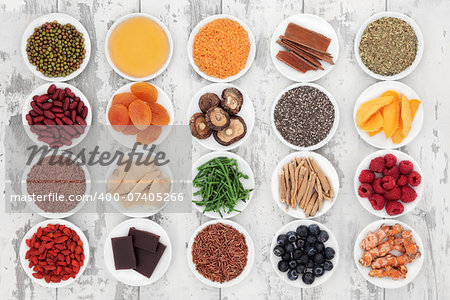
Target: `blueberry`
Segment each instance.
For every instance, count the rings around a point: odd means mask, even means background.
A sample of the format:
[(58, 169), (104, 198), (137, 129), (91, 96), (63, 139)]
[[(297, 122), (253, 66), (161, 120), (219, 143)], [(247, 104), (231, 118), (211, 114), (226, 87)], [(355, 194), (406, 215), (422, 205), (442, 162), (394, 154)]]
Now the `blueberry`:
[(295, 248), (293, 244), (291, 243), (287, 243), (284, 248), (285, 248), (285, 251), (289, 253), (293, 252)]
[(321, 266), (317, 266), (313, 268), (313, 272), (316, 277), (319, 277), (323, 275), (324, 273), (324, 268)]
[(281, 234), (277, 237), (277, 241), (278, 245), (284, 246), (287, 243), (288, 239), (286, 234)]
[(300, 274), (301, 274), (305, 273), (307, 269), (305, 265), (301, 264), (297, 266), (296, 269), (297, 273)]
[(325, 248), (324, 244), (321, 242), (317, 242), (314, 247), (316, 247), (314, 248), (318, 251), (316, 252), (323, 252)]
[(309, 259), (306, 265), (308, 269), (309, 267), (310, 269), (314, 267), (314, 261), (311, 259)]
[(319, 253), (315, 254), (314, 258), (314, 262), (317, 264), (323, 264), (325, 262), (325, 258), (323, 254), (322, 253)]
[(293, 231), (289, 231), (289, 233), (288, 231), (286, 235), (288, 240), (288, 241), (292, 243), (296, 241), (297, 239), (296, 233)]
[(289, 268), (291, 269), (295, 269), (297, 267), (297, 263), (296, 260), (292, 260), (287, 264), (289, 264)]
[(304, 273), (302, 277), (302, 281), (306, 284), (310, 285), (311, 284), (314, 282), (315, 278), (314, 274), (310, 272), (305, 272), (307, 273)]
[(301, 226), (297, 227), (296, 232), (299, 237), (303, 239), (307, 237), (308, 235), (308, 230), (307, 226), (303, 225), (299, 225)]
[(287, 262), (283, 260), (282, 260), (278, 262), (278, 268), (281, 272), (285, 272), (289, 269), (289, 265), (288, 262)]
[(319, 234), (320, 230), (319, 226), (316, 224), (311, 224), (308, 228), (310, 234), (315, 236)]
[(331, 271), (333, 268), (333, 263), (330, 261), (325, 261), (324, 266), (323, 265), (324, 270), (329, 271)]
[(285, 253), (282, 257), (282, 259), (286, 261), (290, 261), (292, 257), (291, 258), (291, 253)]
[(307, 237), (306, 240), (306, 244), (309, 245), (313, 245), (317, 242), (317, 238), (314, 236), (311, 235)]
[(284, 247), (280, 246), (282, 245), (278, 245), (274, 248), (273, 252), (275, 255), (280, 257), (284, 255), (285, 254), (285, 250)]
[(326, 259), (329, 260), (333, 259), (335, 257), (335, 253), (334, 249), (330, 247), (326, 247), (324, 251)]
[(302, 256), (303, 252), (299, 249), (295, 249), (292, 255), (292, 256), (294, 259), (298, 259)]
[(299, 258), (300, 263), (304, 264), (308, 264), (306, 263), (310, 260), (309, 259), (308, 255), (304, 254)]
[(310, 257), (314, 256), (317, 252), (317, 250), (313, 247), (310, 246), (305, 249), (305, 253)]
[(298, 239), (296, 243), (298, 249), (304, 250), (306, 244), (305, 241), (306, 240)]
[(293, 281), (297, 280), (298, 278), (298, 272), (297, 274), (296, 270), (291, 270), (287, 273), (288, 279), (289, 279)]
[(317, 240), (323, 243), (325, 243), (329, 238), (329, 236), (327, 232), (323, 230), (322, 229), (318, 235)]

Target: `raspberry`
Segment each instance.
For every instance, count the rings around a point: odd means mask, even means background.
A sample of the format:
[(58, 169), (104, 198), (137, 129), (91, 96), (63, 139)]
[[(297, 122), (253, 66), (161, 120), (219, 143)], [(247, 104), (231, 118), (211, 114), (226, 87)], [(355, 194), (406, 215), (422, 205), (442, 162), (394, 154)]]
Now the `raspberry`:
[(369, 197), (373, 192), (372, 186), (370, 184), (366, 183), (362, 183), (359, 188), (358, 191), (359, 196), (365, 198)]
[(402, 174), (397, 181), (397, 185), (400, 187), (404, 186), (408, 184), (408, 178), (407, 176)]
[(405, 174), (406, 175), (413, 171), (414, 166), (413, 166), (412, 162), (406, 160), (399, 162), (399, 170), (401, 174)]
[(385, 164), (386, 168), (390, 168), (394, 166), (395, 164), (396, 166), (397, 160), (397, 159), (395, 155), (391, 154), (387, 154), (384, 156), (385, 162)]
[(384, 195), (385, 199), (388, 200), (399, 200), (401, 198), (402, 194), (400, 187), (396, 186), (390, 190), (385, 192)]
[(416, 191), (412, 188), (410, 186), (406, 185), (401, 188), (401, 201), (405, 203), (408, 203), (413, 201), (416, 199), (417, 195)]
[(375, 179), (375, 175), (373, 171), (367, 169), (362, 171), (361, 172), (358, 179), (362, 183), (371, 183)]
[(391, 216), (397, 215), (402, 213), (404, 211), (404, 207), (403, 204), (397, 201), (388, 201), (387, 205), (386, 206), (386, 212)]
[(396, 184), (396, 180), (391, 176), (384, 176), (381, 181), (382, 187), (386, 190), (391, 190)]
[(387, 168), (383, 170), (383, 175), (386, 176), (392, 176), (396, 181), (399, 177), (399, 170), (397, 166), (393, 166), (392, 168)]
[(421, 182), (421, 176), (418, 172), (414, 171), (408, 175), (408, 180), (407, 178), (408, 183), (412, 186), (418, 186)]
[(380, 210), (384, 208), (386, 203), (386, 202), (385, 198), (381, 195), (377, 194), (373, 194), (368, 198), (372, 206), (375, 210)]
[(385, 167), (385, 161), (383, 157), (378, 157), (373, 159), (372, 159), (369, 166), (369, 169), (375, 172), (381, 173)]
[(384, 194), (385, 192), (384, 188), (381, 185), (382, 178), (381, 177), (377, 177), (372, 183), (372, 187), (375, 193), (380, 194)]

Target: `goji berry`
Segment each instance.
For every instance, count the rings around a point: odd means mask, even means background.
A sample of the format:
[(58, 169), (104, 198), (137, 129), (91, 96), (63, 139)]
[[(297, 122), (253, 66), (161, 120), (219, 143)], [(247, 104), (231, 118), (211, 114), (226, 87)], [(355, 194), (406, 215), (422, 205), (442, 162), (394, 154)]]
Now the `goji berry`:
[(33, 276), (34, 277), (38, 279), (41, 279), (45, 276), (41, 273), (34, 273), (32, 274)]

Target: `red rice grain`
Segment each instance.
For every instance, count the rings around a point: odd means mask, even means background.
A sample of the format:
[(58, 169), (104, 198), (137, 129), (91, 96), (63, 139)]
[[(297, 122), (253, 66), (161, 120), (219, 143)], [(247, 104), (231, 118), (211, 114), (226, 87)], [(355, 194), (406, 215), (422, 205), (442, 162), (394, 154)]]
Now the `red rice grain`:
[(196, 266), (196, 270), (206, 278), (212, 281), (221, 283), (232, 280), (240, 275), (244, 269), (247, 263), (248, 249), (246, 242), (245, 236), (233, 227), (220, 223), (216, 223), (207, 226), (196, 235), (192, 248), (192, 252), (193, 262)]

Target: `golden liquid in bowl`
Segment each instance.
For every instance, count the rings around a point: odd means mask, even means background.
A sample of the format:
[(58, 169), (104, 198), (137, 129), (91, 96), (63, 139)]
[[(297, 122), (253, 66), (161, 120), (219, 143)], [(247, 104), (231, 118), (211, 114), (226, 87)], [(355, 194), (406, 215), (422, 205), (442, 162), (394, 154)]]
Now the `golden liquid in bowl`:
[(146, 17), (132, 17), (117, 25), (110, 35), (108, 46), (109, 50), (109, 55), (114, 65), (122, 72), (129, 76), (140, 78), (152, 75), (162, 68), (168, 58), (170, 49), (169, 41), (167, 36), (163, 29), (160, 25)]

